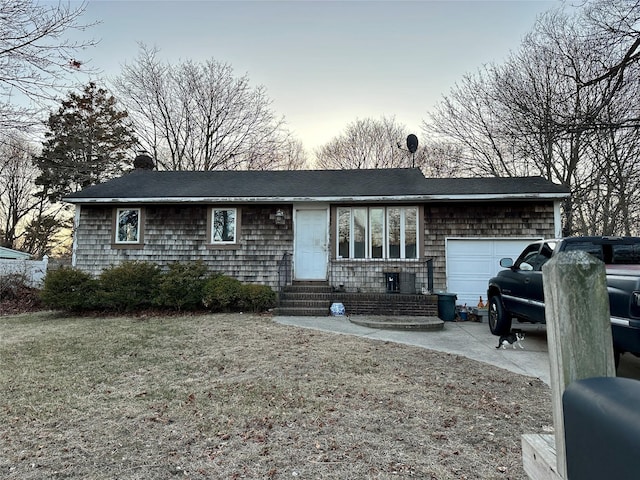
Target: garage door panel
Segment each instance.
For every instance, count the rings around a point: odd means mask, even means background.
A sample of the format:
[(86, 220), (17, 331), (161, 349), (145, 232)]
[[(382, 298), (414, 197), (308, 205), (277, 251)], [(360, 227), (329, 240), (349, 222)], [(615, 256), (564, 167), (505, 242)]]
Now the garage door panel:
[(492, 241), (486, 241), (478, 240), (477, 242), (467, 241), (449, 240), (450, 248), (449, 253), (452, 255), (464, 256), (475, 255), (493, 255), (494, 251), (494, 246)]
[(490, 275), (493, 269), (493, 257), (479, 258), (475, 258), (459, 256), (449, 257), (451, 267), (448, 273), (451, 275), (459, 275), (463, 276), (470, 274), (473, 276), (482, 273)]
[(489, 279), (497, 274), (502, 268), (498, 265), (501, 258), (508, 257), (515, 259), (528, 244), (540, 238), (510, 239), (467, 238), (469, 239), (448, 239), (446, 252), (447, 290), (457, 295), (457, 303), (461, 305), (465, 303), (470, 306), (475, 306), (480, 296), (486, 297), (487, 284)]
[(470, 307), (475, 307), (478, 303), (480, 295), (481, 297), (486, 300), (486, 284), (483, 291), (479, 291), (479, 285), (477, 281), (465, 281), (459, 279), (456, 283), (456, 288), (457, 304), (461, 305), (465, 304)]

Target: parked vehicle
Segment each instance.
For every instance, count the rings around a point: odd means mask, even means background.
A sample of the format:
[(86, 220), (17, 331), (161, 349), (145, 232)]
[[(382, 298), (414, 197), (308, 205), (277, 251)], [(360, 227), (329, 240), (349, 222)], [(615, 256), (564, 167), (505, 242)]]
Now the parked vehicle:
[(628, 352), (640, 357), (640, 237), (570, 237), (561, 239), (546, 240), (535, 242), (526, 247), (514, 263), (510, 258), (500, 259), (500, 265), (505, 268), (488, 281), (488, 311), (490, 331), (495, 335), (502, 335), (511, 331), (513, 318), (520, 322), (545, 323), (545, 310), (542, 273), (542, 266), (554, 256), (563, 251), (584, 251), (602, 260), (605, 264), (610, 306), (614, 352), (617, 366), (621, 353)]

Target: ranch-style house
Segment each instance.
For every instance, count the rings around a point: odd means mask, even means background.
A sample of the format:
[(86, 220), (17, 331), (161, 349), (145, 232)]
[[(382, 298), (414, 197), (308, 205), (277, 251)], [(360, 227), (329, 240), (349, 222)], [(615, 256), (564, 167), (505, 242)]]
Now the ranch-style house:
[(318, 282), (337, 292), (367, 294), (416, 294), (438, 291), (455, 292), (458, 302), (474, 305), (486, 290), (487, 279), (497, 272), (500, 257), (515, 256), (531, 240), (561, 236), (560, 203), (570, 194), (566, 188), (539, 177), (507, 178), (425, 178), (419, 169), (264, 171), (159, 171), (138, 168), (120, 177), (67, 196), (65, 200), (76, 205), (73, 245), (73, 266), (96, 275), (106, 267), (128, 260), (152, 261), (162, 266), (175, 262), (202, 260), (212, 270), (232, 276), (243, 282), (265, 284), (279, 291), (291, 283)]

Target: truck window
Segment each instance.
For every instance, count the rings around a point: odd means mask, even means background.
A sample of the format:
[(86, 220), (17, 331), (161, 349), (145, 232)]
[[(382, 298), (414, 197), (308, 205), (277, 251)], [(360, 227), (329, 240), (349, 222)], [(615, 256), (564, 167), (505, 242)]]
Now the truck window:
[[(542, 266), (551, 258), (554, 245), (550, 245), (546, 243), (541, 244), (532, 244), (523, 251), (518, 260), (516, 266), (524, 270), (541, 271)], [(529, 264), (532, 268), (522, 268), (523, 263)]]
[(516, 261), (515, 265), (518, 269), (522, 263), (530, 263), (529, 260), (533, 258), (537, 255), (540, 250), (540, 244), (532, 244), (527, 247), (520, 255)]
[(612, 254), (610, 263), (615, 264), (640, 264), (640, 244), (621, 244), (619, 245), (612, 245)]
[(553, 252), (550, 246), (545, 242), (542, 247), (535, 257), (532, 257), (529, 262), (533, 267), (533, 271), (541, 271), (542, 267), (551, 257)]
[(588, 241), (575, 242), (567, 243), (564, 251), (584, 251), (603, 261), (606, 264), (640, 264), (640, 244), (624, 243), (595, 243)]
[(595, 244), (589, 241), (582, 241), (580, 242), (571, 242), (566, 244), (564, 251), (584, 251), (601, 260), (605, 262), (602, 245), (600, 244)]

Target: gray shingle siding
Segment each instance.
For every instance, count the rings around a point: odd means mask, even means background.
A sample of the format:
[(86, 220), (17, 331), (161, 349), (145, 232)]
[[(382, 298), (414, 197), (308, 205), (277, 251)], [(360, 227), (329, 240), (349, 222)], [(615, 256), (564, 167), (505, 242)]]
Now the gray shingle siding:
[[(277, 286), (277, 264), (285, 252), (291, 252), (293, 241), (290, 219), (286, 225), (275, 225), (272, 218), (274, 207), (256, 206), (241, 206), (241, 227), (237, 248), (217, 247), (207, 244), (207, 225), (208, 205), (176, 206), (144, 206), (144, 248), (114, 248), (111, 243), (113, 206), (85, 206), (81, 208), (79, 224), (77, 228), (76, 267), (97, 276), (104, 268), (129, 260), (148, 261), (164, 266), (174, 262), (182, 262), (202, 260), (212, 272), (220, 272), (234, 277), (244, 282), (266, 284), (272, 286)], [(290, 207), (283, 206), (291, 218)]]
[[(244, 282), (265, 284), (274, 288), (278, 287), (278, 262), (285, 252), (293, 253), (292, 209), (290, 205), (241, 205), (241, 229), (237, 248), (218, 248), (208, 245), (207, 236), (208, 205), (158, 205), (144, 206), (144, 247), (140, 249), (132, 248), (113, 248), (111, 242), (114, 206), (82, 205), (77, 231), (76, 266), (97, 276), (107, 266), (129, 260), (151, 261), (166, 267), (170, 262), (203, 260), (210, 270), (228, 274)], [(525, 237), (540, 237), (549, 238), (554, 236), (554, 207), (552, 201), (522, 202), (485, 202), (437, 203), (424, 205), (423, 242), (422, 258), (418, 260), (398, 261), (350, 261), (330, 259), (329, 283), (335, 286), (343, 284), (348, 291), (384, 292), (386, 288), (382, 271), (401, 271), (416, 273), (416, 288), (418, 292), (427, 283), (425, 261), (432, 258), (434, 262), (434, 289), (444, 289), (446, 285), (445, 239), (455, 237), (498, 238)], [(274, 212), (276, 208), (284, 208), (287, 220), (285, 225), (275, 225)], [(332, 228), (329, 242), (335, 243), (335, 232)]]

